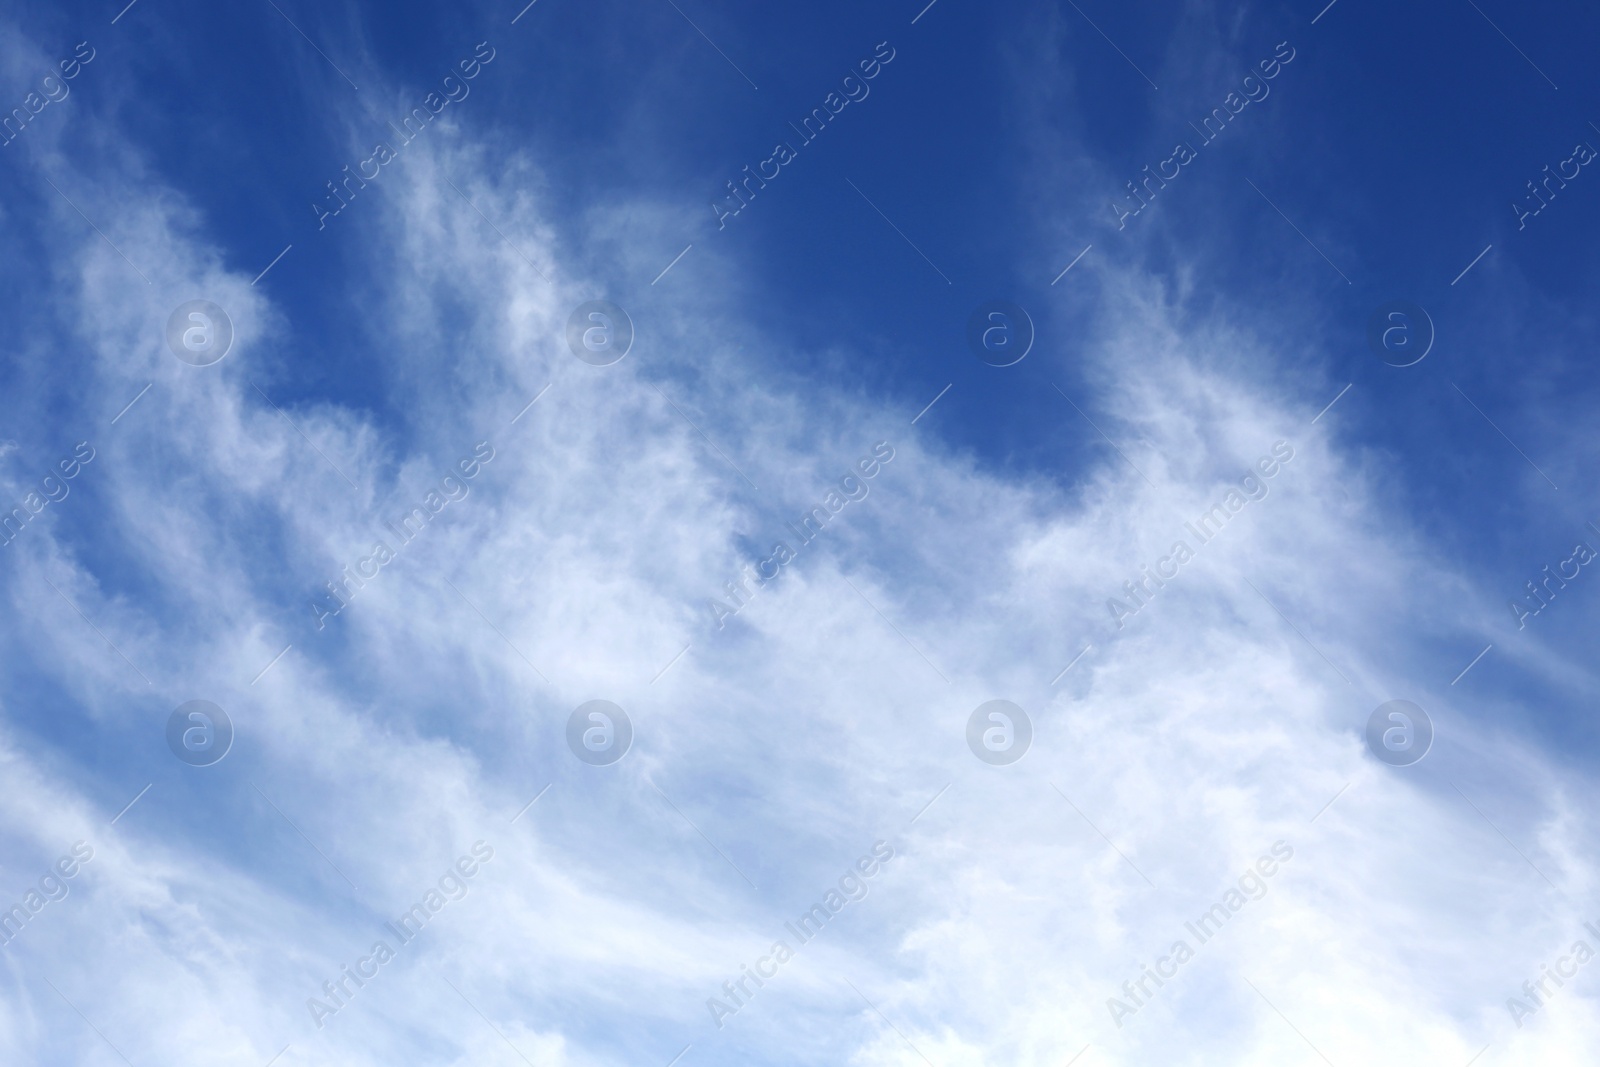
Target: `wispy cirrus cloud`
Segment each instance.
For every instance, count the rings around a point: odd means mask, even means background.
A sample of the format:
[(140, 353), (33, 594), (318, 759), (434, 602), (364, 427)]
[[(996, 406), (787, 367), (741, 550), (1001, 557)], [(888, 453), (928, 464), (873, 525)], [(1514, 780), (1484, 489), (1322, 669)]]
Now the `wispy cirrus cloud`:
[[(81, 392), (54, 421), (96, 429), (98, 484), (6, 561), (5, 892), (18, 891), (76, 840), (93, 841), (96, 859), (12, 946), (2, 1043), (17, 1061), (193, 1062), (386, 1063), (429, 1055), (465, 1062), (692, 1062), (1058, 1064), (1092, 1047), (1083, 1062), (1407, 1062), (1496, 1048), (1502, 1062), (1551, 1062), (1592, 1035), (1580, 987), (1518, 1031), (1502, 1003), (1581, 932), (1593, 834), (1579, 819), (1585, 778), (1457, 703), (1448, 684), (1467, 630), (1421, 604), (1478, 605), (1470, 586), (1417, 536), (1385, 488), (1385, 460), (1342, 439), (1321, 376), (1257, 376), (1268, 357), (1243, 311), (1199, 311), (1142, 271), (1080, 264), (1101, 298), (1083, 401), (1112, 442), (1070, 480), (1001, 470), (941, 439), (937, 411), (911, 425), (925, 398), (796, 383), (782, 337), (706, 343), (737, 316), (738, 259), (706, 257), (718, 285), (629, 301), (640, 342), (622, 363), (596, 368), (565, 348), (569, 311), (605, 292), (581, 249), (566, 255), (532, 161), (485, 139), (418, 144), (370, 206), (375, 264), (348, 294), (366, 343), (388, 357), (359, 401), (294, 388), (299, 345), (318, 353), (314, 328), (223, 259), (180, 194), (149, 177), (84, 166), (64, 171), (154, 283), (81, 226), (50, 263), (60, 339), (87, 351)], [(877, 440), (895, 442), (871, 494), (710, 638), (704, 600)], [(306, 606), (401, 506), (422, 500), (472, 442), (490, 439), (496, 456), (320, 640)], [(876, 839), (896, 851), (893, 869), (720, 1029), (706, 1002)], [(1296, 457), (1158, 599), (1116, 628), (1103, 601), (1281, 439)], [(493, 841), (494, 863), (363, 991), (330, 1017), (306, 1007), (477, 840)], [(1295, 861), (1131, 1019), (1106, 1006), (1280, 839)], [(1373, 707), (1401, 695), (1430, 708), (1438, 748), (1413, 769), (1384, 767), (1363, 754), (1361, 732)], [(161, 738), (170, 709), (197, 697), (225, 705), (237, 728), (236, 750), (210, 768), (181, 765)], [(179, 362), (164, 345), (171, 306), (199, 296), (225, 307), (238, 333), (228, 358), (207, 369)], [(573, 759), (562, 733), (572, 708), (601, 697), (628, 710), (634, 747), (609, 767)], [(974, 760), (963, 733), (973, 707), (1003, 696), (1031, 715), (1033, 747), (1008, 767)], [(644, 196), (614, 211), (658, 232), (684, 216)], [(645, 295), (652, 260), (627, 262)]]

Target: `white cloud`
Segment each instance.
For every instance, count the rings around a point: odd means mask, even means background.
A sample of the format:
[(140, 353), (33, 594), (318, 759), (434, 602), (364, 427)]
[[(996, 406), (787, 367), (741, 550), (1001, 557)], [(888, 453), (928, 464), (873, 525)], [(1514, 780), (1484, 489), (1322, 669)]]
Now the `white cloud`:
[[(340, 357), (219, 259), (175, 194), (135, 178), (73, 177), (154, 287), (92, 234), (62, 252), (62, 316), (96, 354), (92, 393), (63, 423), (104, 444), (96, 495), (70, 502), (91, 539), (71, 544), (50, 529), (13, 546), (5, 640), (31, 663), (12, 672), (5, 797), (6, 894), (79, 837), (98, 850), (71, 897), (49, 907), (12, 947), (0, 1048), (15, 1062), (95, 1062), (101, 1041), (42, 984), (47, 977), (135, 1063), (263, 1062), (289, 1042), (283, 1063), (498, 1062), (615, 1062), (736, 1062), (1061, 1064), (1089, 1043), (1083, 1063), (1320, 1063), (1396, 1063), (1487, 1054), (1482, 1064), (1567, 1062), (1596, 1026), (1582, 978), (1518, 1032), (1502, 1002), (1579, 937), (1592, 837), (1574, 816), (1586, 785), (1457, 710), (1418, 599), (1459, 600), (1459, 579), (1415, 541), (1381, 484), (1382, 467), (1312, 426), (1322, 382), (1259, 383), (1264, 358), (1243, 326), (1195, 320), (1145, 295), (1149, 280), (1106, 274), (1092, 413), (1142, 473), (1110, 449), (1076, 485), (997, 473), (941, 444), (936, 417), (908, 426), (920, 399), (854, 395), (786, 373), (782, 338), (742, 355), (711, 339), (737, 313), (718, 296), (677, 293), (638, 304), (636, 350), (614, 368), (590, 368), (563, 350), (565, 314), (604, 289), (556, 247), (530, 163), (421, 141), (363, 210), (379, 239), (356, 309), (388, 359), (375, 389), (395, 415), (289, 400), (297, 361)], [(318, 1032), (303, 1006), (477, 839), (497, 850), (470, 892)], [(703, 603), (772, 539), (878, 440), (897, 452), (858, 501), (721, 632)], [(901, 855), (720, 1032), (704, 1004), (879, 837)], [(308, 601), (480, 439), (497, 455), (451, 507), (319, 632)], [(1124, 630), (1103, 604), (1279, 439), (1296, 457)], [(1295, 858), (1120, 1031), (1104, 1005), (1279, 839)], [(1408, 771), (1363, 756), (1359, 732), (1373, 706), (1400, 695), (1427, 705), (1440, 729), (1435, 753)], [(168, 306), (198, 293), (229, 308), (239, 332), (234, 352), (210, 371), (183, 366), (162, 349)], [(198, 696), (227, 706), (240, 734), (227, 761), (200, 771), (169, 758), (159, 733), (171, 706)], [(600, 695), (630, 710), (636, 749), (612, 768), (583, 767), (562, 746), (567, 711)], [(1033, 714), (1035, 749), (1010, 769), (983, 766), (964, 749), (967, 713), (1001, 695)], [(671, 232), (672, 213), (647, 204), (623, 210), (649, 232)], [(447, 173), (522, 251), (514, 251), (439, 179)], [(43, 582), (47, 576), (154, 684), (144, 680)], [(114, 428), (108, 419), (148, 381), (154, 389)], [(107, 821), (148, 780), (154, 787), (114, 828)]]

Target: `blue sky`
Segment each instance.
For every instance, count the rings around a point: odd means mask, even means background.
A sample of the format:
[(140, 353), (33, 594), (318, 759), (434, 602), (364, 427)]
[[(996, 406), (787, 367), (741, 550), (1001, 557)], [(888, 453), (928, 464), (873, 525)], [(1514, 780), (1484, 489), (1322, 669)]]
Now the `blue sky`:
[[(1, 905), (22, 907), (0, 969), (0, 1045), (7, 1063), (694, 1064), (1581, 1063), (1599, 1035), (1592, 907), (1596, 590), (1576, 546), (1600, 547), (1590, 350), (1600, 201), (1593, 13), (1556, 5), (1188, 4), (826, 4), (766, 12), (703, 4), (206, 5), (142, 0), (0, 14), (0, 110), (22, 109), (0, 151), (5, 242), (0, 489), (14, 528), (0, 564)], [(995, 368), (967, 347), (968, 317), (995, 299), (1026, 308), (1036, 337), (1025, 360)], [(1367, 719), (1391, 699), (1423, 707), (1435, 737), (1421, 761), (1391, 767), (1366, 746)], [(635, 332), (625, 358), (599, 367), (568, 348), (568, 316), (595, 299), (623, 308)], [(168, 718), (193, 699), (225, 708), (234, 734), (223, 759), (194, 767), (168, 746)], [(1033, 738), (1023, 759), (995, 766), (968, 749), (968, 717), (996, 698), (1024, 708)], [(1397, 368), (1367, 343), (1370, 317), (1396, 300), (1423, 307), (1436, 334), (1425, 359)], [(573, 709), (598, 698), (626, 709), (633, 742), (613, 764), (588, 764), (567, 743)], [(224, 309), (235, 337), (222, 360), (192, 366), (167, 341), (173, 309), (199, 299)], [(1280, 862), (1213, 940), (1184, 932), (1266, 855)], [(727, 193), (783, 141), (795, 154), (732, 216)], [(1165, 986), (1123, 988), (1183, 938), (1196, 950)], [(432, 892), (445, 903), (407, 944), (388, 925)], [(395, 951), (363, 986), (325, 991), (383, 941)], [(812, 940), (784, 925), (859, 886)], [(782, 941), (791, 951), (765, 985), (726, 991)], [(334, 215), (327, 185), (372, 158), (367, 180)], [(1134, 215), (1126, 183), (1170, 166)], [(793, 126), (818, 107), (838, 112), (808, 144)], [(1572, 562), (1543, 606), (1524, 587)], [(817, 505), (827, 528), (805, 543), (792, 530)], [(416, 107), (435, 115), (414, 138), (392, 130)], [(1189, 527), (1219, 503), (1226, 521), (1207, 539)], [(416, 507), (429, 521), (411, 541), (393, 530)]]

